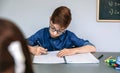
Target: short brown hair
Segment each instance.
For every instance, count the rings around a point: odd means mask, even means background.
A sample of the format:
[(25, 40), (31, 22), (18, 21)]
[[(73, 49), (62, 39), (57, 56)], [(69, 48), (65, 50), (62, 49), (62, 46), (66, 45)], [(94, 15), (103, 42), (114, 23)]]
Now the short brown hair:
[(67, 28), (70, 23), (72, 18), (71, 17), (71, 13), (70, 9), (65, 6), (61, 6), (57, 8), (56, 8), (51, 17), (51, 22), (52, 20), (53, 24), (58, 24), (62, 27)]

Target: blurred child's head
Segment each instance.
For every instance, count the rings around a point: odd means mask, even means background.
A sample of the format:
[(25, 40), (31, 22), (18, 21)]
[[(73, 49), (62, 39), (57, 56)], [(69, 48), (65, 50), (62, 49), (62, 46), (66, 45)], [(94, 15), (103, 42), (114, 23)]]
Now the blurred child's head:
[(12, 22), (8, 20), (4, 19), (0, 19), (0, 73), (33, 73), (31, 60), (30, 54), (28, 48), (24, 37), (22, 33), (16, 25)]
[(57, 37), (62, 34), (69, 25), (71, 21), (72, 17), (71, 19), (71, 13), (70, 9), (65, 6), (61, 6), (57, 8), (56, 8), (52, 15), (50, 19), (50, 31), (51, 37)]

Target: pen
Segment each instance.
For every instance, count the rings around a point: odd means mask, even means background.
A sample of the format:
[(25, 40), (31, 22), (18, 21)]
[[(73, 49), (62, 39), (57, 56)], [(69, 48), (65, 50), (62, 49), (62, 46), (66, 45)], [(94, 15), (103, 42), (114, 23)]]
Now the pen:
[[(47, 49), (45, 49), (44, 52), (41, 53), (45, 55), (47, 54)], [(38, 45), (38, 46), (42, 47), (42, 46), (39, 41), (36, 41)]]
[(97, 58), (100, 59), (103, 57), (103, 54), (102, 54)]
[(108, 58), (103, 61), (107, 62), (105, 61), (109, 59), (113, 57), (111, 56), (108, 57)]
[(36, 41), (39, 46), (41, 46), (40, 42), (38, 41)]
[(63, 56), (63, 58), (66, 65), (67, 63), (65, 56)]

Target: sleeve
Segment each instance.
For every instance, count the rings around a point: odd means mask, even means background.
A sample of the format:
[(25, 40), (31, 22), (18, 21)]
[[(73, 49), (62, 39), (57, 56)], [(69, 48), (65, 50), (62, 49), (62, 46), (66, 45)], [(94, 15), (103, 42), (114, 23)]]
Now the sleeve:
[(76, 46), (74, 47), (79, 47), (83, 46), (90, 45), (94, 46), (92, 43), (87, 40), (82, 39), (77, 37), (74, 33), (71, 32), (70, 34), (72, 43)]
[(42, 37), (42, 30), (40, 30), (38, 31), (27, 39), (28, 45), (34, 46), (38, 44), (35, 42), (40, 38)]

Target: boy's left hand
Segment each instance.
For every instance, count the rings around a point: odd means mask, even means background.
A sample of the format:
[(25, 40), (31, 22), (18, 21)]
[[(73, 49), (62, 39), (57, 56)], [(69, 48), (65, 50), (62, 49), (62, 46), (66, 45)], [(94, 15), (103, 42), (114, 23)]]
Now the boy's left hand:
[(58, 52), (57, 56), (60, 57), (67, 56), (75, 54), (75, 50), (73, 49), (65, 49), (67, 48), (64, 49), (59, 52)]

